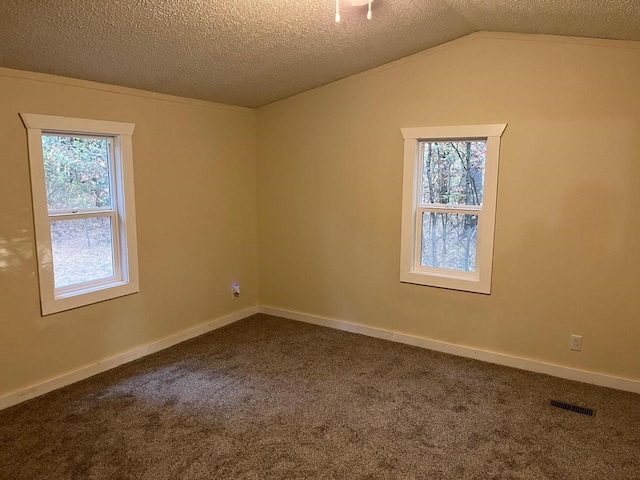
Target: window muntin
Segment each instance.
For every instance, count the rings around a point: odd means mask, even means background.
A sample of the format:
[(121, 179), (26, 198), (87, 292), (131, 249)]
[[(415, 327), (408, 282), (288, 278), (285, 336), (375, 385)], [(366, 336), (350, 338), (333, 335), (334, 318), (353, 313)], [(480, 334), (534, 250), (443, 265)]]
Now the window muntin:
[(20, 114), (28, 132), (32, 190), (42, 312), (45, 315), (137, 292), (138, 287), (137, 257), (131, 140), (134, 124), (29, 114)]
[(490, 293), (500, 135), (507, 125), (481, 125), (476, 126), (411, 128), (401, 129), (405, 140), (405, 154), (402, 221), (401, 281), (405, 282), (484, 293)]

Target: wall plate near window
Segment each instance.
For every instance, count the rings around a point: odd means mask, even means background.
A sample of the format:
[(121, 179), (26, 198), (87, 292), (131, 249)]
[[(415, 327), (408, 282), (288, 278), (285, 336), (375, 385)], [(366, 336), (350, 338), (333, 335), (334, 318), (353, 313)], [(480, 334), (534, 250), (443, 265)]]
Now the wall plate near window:
[(402, 133), (405, 141), (402, 216), (400, 280), (403, 282), (489, 294), (491, 289), (491, 278), (500, 140), (507, 124), (470, 126), (403, 128)]
[(133, 124), (22, 113), (21, 117), (28, 131), (28, 142), (42, 314), (46, 315), (138, 292), (138, 277), (132, 153)]

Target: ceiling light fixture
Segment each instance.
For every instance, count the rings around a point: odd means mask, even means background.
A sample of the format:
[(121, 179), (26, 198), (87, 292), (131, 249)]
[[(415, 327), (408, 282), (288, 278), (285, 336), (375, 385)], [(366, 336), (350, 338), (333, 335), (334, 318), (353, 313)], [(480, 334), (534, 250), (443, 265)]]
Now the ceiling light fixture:
[[(349, 0), (352, 7), (356, 7), (368, 5), (367, 19), (371, 21), (372, 15), (371, 5), (374, 0)], [(341, 19), (340, 14), (340, 0), (336, 0), (336, 10), (335, 21), (339, 23)]]

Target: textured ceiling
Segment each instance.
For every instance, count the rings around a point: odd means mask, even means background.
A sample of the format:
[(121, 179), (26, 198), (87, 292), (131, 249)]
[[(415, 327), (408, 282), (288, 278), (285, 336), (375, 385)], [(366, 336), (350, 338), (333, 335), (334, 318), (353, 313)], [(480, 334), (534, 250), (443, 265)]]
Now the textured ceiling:
[(640, 0), (374, 0), (372, 21), (366, 21), (366, 7), (348, 7), (348, 0), (342, 0), (341, 23), (334, 23), (335, 0), (0, 0), (0, 66), (59, 75), (242, 106), (257, 107), (388, 62), (476, 31), (493, 31), (554, 34), (640, 41)]

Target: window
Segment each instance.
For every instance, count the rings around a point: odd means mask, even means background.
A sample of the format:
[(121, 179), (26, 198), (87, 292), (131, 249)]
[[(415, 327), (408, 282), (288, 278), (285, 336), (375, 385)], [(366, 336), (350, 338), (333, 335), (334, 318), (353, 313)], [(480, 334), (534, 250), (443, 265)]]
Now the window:
[(46, 315), (138, 292), (138, 279), (131, 137), (135, 126), (131, 124), (32, 114), (20, 114), (27, 129), (42, 314)]
[(403, 282), (490, 294), (500, 137), (507, 125), (495, 125), (411, 128), (403, 128), (402, 133), (405, 140), (402, 219), (400, 280)]

